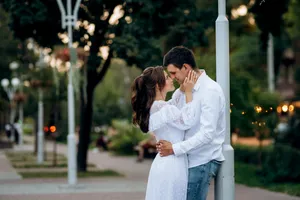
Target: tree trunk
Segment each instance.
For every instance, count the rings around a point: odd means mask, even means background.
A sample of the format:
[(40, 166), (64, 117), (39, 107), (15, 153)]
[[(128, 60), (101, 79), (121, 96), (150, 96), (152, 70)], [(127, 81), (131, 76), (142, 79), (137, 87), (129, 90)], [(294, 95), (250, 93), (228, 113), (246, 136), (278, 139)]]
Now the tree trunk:
[(90, 135), (92, 122), (93, 106), (93, 99), (94, 87), (88, 87), (87, 90), (87, 99), (86, 104), (84, 100), (83, 88), (81, 88), (81, 92), (80, 96), (81, 96), (80, 106), (81, 110), (80, 119), (80, 124), (79, 139), (78, 150), (77, 159), (78, 171), (87, 171), (87, 164), (88, 148), (90, 141)]

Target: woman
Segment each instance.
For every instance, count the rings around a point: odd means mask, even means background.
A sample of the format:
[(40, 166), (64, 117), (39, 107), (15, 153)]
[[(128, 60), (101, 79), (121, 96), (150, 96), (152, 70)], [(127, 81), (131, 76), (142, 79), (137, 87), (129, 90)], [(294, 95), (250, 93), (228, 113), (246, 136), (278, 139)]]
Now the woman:
[[(188, 78), (185, 79), (182, 89), (185, 93), (186, 103), (180, 111), (177, 107), (181, 107), (181, 105), (177, 105), (178, 100), (181, 96), (181, 91), (177, 90), (173, 95), (173, 98), (167, 102), (165, 100), (167, 93), (175, 89), (172, 80), (160, 65), (157, 67), (150, 67), (144, 70), (142, 74), (134, 80), (132, 87), (132, 100), (131, 100), (133, 111), (133, 123), (139, 126), (141, 130), (145, 133), (149, 131), (153, 132), (157, 140), (167, 140), (173, 143), (181, 142), (184, 138), (184, 130), (188, 129), (196, 122), (195, 111), (200, 109), (192, 109), (192, 90), (197, 79), (196, 72), (190, 71)], [(146, 200), (185, 200), (187, 192), (187, 172), (188, 172), (186, 155), (175, 157), (177, 156), (171, 155), (166, 157), (162, 157), (158, 154), (157, 154), (152, 164), (149, 174), (146, 195)]]

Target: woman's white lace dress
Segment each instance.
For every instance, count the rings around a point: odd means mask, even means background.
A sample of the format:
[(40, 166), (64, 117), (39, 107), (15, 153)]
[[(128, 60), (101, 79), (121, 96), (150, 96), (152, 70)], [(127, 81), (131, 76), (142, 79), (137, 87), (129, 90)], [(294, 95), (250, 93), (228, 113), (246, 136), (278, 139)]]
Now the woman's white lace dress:
[[(173, 155), (162, 157), (158, 154), (157, 154), (152, 164), (149, 174), (146, 195), (146, 200), (186, 200), (188, 176), (188, 168), (186, 155), (178, 156)], [(195, 109), (192, 109), (192, 102), (184, 105), (180, 111), (174, 104), (176, 103), (176, 98), (175, 100), (170, 102), (160, 101), (155, 101), (152, 106), (150, 112), (149, 131), (154, 133), (156, 140), (166, 140), (172, 143), (176, 143), (182, 141), (184, 138), (184, 131), (190, 128), (195, 122)]]

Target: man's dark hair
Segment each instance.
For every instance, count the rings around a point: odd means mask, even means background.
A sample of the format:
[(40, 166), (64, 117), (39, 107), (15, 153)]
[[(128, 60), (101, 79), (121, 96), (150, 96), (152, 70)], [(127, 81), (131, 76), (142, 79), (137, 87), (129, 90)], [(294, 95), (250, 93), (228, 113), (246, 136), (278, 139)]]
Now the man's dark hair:
[(164, 68), (170, 64), (172, 64), (176, 67), (180, 69), (183, 67), (183, 64), (188, 64), (194, 69), (196, 68), (196, 64), (193, 52), (189, 49), (183, 46), (178, 46), (174, 47), (164, 56), (163, 63)]

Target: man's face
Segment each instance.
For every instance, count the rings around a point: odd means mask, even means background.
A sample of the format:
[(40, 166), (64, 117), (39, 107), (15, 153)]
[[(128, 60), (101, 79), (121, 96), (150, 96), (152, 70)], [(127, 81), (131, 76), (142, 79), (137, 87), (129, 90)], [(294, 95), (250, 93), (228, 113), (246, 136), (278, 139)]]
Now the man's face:
[(190, 69), (189, 68), (191, 67), (186, 67), (184, 63), (184, 66), (180, 69), (178, 68), (172, 64), (170, 64), (167, 66), (167, 70), (170, 75), (170, 76), (174, 81), (174, 79), (180, 84), (182, 84), (187, 76)]

